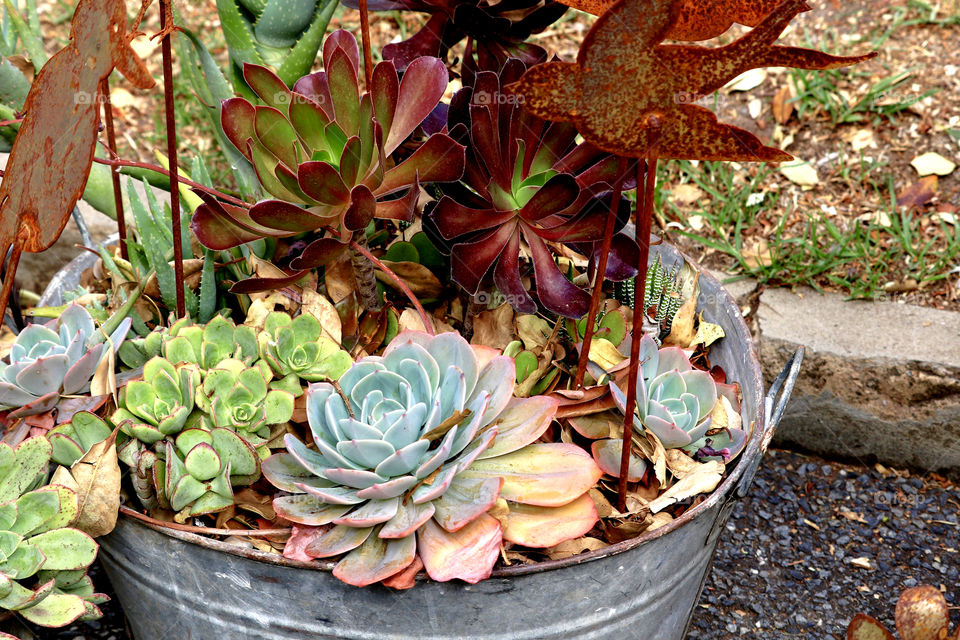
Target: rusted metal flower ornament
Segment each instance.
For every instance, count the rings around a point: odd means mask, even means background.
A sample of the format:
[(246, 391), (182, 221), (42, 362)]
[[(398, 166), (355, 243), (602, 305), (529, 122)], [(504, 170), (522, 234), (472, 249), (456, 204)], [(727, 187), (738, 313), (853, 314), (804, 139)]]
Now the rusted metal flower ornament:
[[(58, 239), (84, 189), (93, 159), (99, 126), (100, 83), (115, 68), (136, 86), (145, 89), (154, 86), (154, 80), (129, 44), (135, 34), (128, 29), (125, 3), (121, 0), (81, 0), (76, 8), (72, 24), (70, 43), (47, 62), (33, 83), (24, 106), (26, 114), (13, 146), (0, 191), (0, 259), (14, 246), (0, 298), (0, 318), (4, 312), (21, 252), (42, 252)], [(144, 10), (153, 0), (143, 0)]]
[(763, 145), (751, 132), (718, 122), (716, 116), (706, 108), (690, 103), (709, 95), (746, 70), (760, 67), (775, 66), (811, 69), (829, 69), (850, 65), (873, 57), (875, 53), (851, 57), (839, 57), (812, 50), (773, 44), (795, 15), (810, 8), (804, 0), (786, 0), (745, 36), (723, 47), (660, 44), (671, 32), (685, 4), (682, 0), (621, 0), (600, 17), (585, 39), (576, 63), (550, 62), (532, 67), (512, 89), (525, 98), (525, 107), (537, 116), (553, 121), (573, 121), (585, 139), (601, 149), (623, 156), (645, 157), (656, 141), (659, 157), (710, 160), (783, 162), (792, 158), (783, 151)]
[[(805, 0), (787, 0), (773, 7), (770, 0), (743, 0), (619, 0), (608, 7), (585, 38), (575, 63), (549, 62), (532, 67), (510, 90), (522, 98), (528, 111), (547, 120), (574, 123), (585, 140), (599, 148), (622, 157), (646, 158), (638, 164), (636, 241), (640, 248), (634, 308), (642, 307), (649, 249), (657, 158), (782, 162), (792, 157), (779, 149), (766, 146), (750, 132), (720, 122), (712, 111), (692, 103), (712, 93), (743, 72), (754, 68), (772, 66), (814, 69), (828, 69), (854, 64), (877, 54), (841, 57), (806, 49), (773, 44), (796, 14), (810, 9)], [(636, 386), (640, 340), (633, 339), (624, 426), (618, 506), (624, 509)], [(748, 34), (722, 47), (662, 44), (665, 39), (705, 40), (725, 31), (734, 21), (757, 25)], [(575, 6), (599, 13), (604, 9), (604, 0), (575, 0)], [(585, 335), (576, 382), (582, 382), (591, 335)], [(586, 325), (594, 326), (601, 282), (598, 278)], [(633, 335), (638, 338), (642, 330), (642, 313), (634, 313)], [(613, 225), (608, 223), (603, 248), (608, 248)], [(601, 251), (600, 274), (605, 269)]]

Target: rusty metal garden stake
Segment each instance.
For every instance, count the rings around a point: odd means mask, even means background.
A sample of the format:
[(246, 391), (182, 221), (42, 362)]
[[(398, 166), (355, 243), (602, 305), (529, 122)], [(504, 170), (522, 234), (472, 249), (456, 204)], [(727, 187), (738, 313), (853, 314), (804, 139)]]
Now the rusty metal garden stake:
[(618, 488), (618, 509), (622, 512), (626, 510), (626, 496), (628, 472), (633, 431), (633, 421), (637, 400), (636, 394), (637, 378), (640, 369), (639, 352), (643, 321), (646, 311), (644, 307), (645, 289), (650, 246), (650, 238), (657, 163), (657, 150), (655, 142), (646, 163), (638, 162), (637, 175), (638, 202), (636, 220), (636, 241), (639, 247), (639, 253), (634, 292), (634, 306), (629, 374), (623, 431), (623, 435)]
[[(125, 241), (127, 237), (120, 178), (117, 167), (110, 169), (113, 190), (120, 251), (122, 259), (129, 261), (128, 249)], [(109, 76), (101, 80), (100, 89), (102, 100), (107, 141), (110, 153), (116, 155), (116, 140), (110, 95)]]
[(589, 356), (589, 351), (595, 331), (596, 318), (602, 297), (602, 289), (618, 211), (628, 161), (627, 157), (620, 157), (617, 169), (617, 178), (611, 198), (611, 205), (605, 224), (603, 238), (597, 262), (593, 288), (583, 341), (573, 387), (578, 388), (582, 386)]
[(177, 316), (181, 318), (186, 315), (185, 300), (180, 208), (178, 162), (174, 105), (171, 36), (174, 29), (172, 17), (172, 7), (169, 0), (159, 0), (162, 41), (162, 60), (164, 88), (167, 146), (167, 154), (169, 163), (171, 219), (172, 223)]
[(369, 17), (367, 0), (359, 0), (359, 8), (361, 23), (361, 35), (364, 63), (365, 86), (367, 91), (371, 91), (373, 66), (372, 59)]

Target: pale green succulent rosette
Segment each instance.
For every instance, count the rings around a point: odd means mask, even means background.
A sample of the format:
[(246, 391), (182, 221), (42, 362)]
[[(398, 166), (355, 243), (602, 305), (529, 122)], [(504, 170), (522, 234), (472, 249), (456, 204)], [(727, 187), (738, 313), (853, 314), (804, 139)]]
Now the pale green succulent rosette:
[(119, 407), (112, 417), (112, 421), (117, 424), (123, 423), (123, 432), (146, 444), (154, 444), (169, 435), (175, 435), (182, 430), (194, 408), (196, 390), (201, 381), (201, 372), (196, 364), (183, 363), (175, 365), (162, 357), (154, 357), (144, 365), (143, 379), (129, 382), (120, 392)]
[[(304, 559), (343, 555), (333, 575), (356, 587), (386, 580), (408, 567), (419, 554), (431, 579), (442, 581), (457, 578), (473, 583), (490, 575), (503, 540), (543, 548), (586, 533), (598, 518), (587, 491), (602, 474), (587, 452), (572, 444), (535, 442), (550, 425), (558, 404), (548, 397), (514, 398), (515, 366), (512, 359), (487, 348), (474, 349), (457, 333), (432, 336), (417, 331), (397, 335), (381, 357), (367, 357), (354, 364), (338, 381), (339, 390), (329, 383), (312, 383), (307, 393), (307, 414), (315, 450), (290, 435), (285, 437), (287, 452), (273, 455), (262, 463), (265, 478), (287, 494), (276, 497), (273, 504), (278, 515), (305, 526), (284, 550), (289, 556)], [(497, 504), (497, 518), (487, 513)]]
[(260, 356), (268, 364), (275, 375), (284, 380), (291, 379), (291, 383), (281, 383), (282, 388), (300, 388), (299, 380), (313, 382), (338, 379), (353, 363), (348, 353), (341, 349), (333, 340), (323, 335), (323, 327), (313, 315), (303, 314), (292, 320), (286, 313), (274, 312), (266, 317), (264, 329), (258, 336)]
[(202, 372), (215, 367), (225, 359), (238, 359), (248, 366), (258, 358), (258, 349), (256, 333), (252, 327), (236, 324), (221, 316), (217, 316), (204, 326), (193, 325), (189, 319), (183, 319), (172, 325), (167, 336), (163, 341), (162, 351), (165, 358), (173, 363), (192, 363), (198, 365)]
[(78, 515), (79, 507), (76, 494), (65, 486), (46, 485), (34, 490), (28, 490), (45, 478), (52, 449), (47, 438), (35, 437), (24, 441), (14, 449), (0, 442), (0, 608), (16, 612), (35, 624), (52, 627), (67, 625), (77, 620), (91, 620), (101, 616), (97, 605), (107, 600), (106, 596), (96, 593), (86, 571), (97, 554), (97, 544), (88, 534), (67, 526)]

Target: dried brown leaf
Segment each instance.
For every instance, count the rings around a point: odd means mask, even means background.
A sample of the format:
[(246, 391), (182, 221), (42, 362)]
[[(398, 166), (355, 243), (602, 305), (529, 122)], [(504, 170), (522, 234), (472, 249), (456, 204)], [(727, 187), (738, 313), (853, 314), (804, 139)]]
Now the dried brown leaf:
[(471, 344), (488, 346), (500, 350), (506, 347), (514, 338), (513, 320), (514, 314), (513, 308), (508, 303), (504, 304), (494, 309), (481, 312), (474, 319), (474, 333), (471, 339)]
[(116, 524), (120, 502), (121, 472), (119, 468), (115, 441), (119, 426), (110, 436), (103, 441), (92, 446), (88, 452), (70, 468), (58, 467), (51, 480), (51, 484), (61, 484), (75, 491), (78, 499), (78, 515), (70, 525), (85, 532), (94, 537), (104, 535), (112, 531)]
[(904, 188), (897, 195), (897, 205), (902, 207), (913, 208), (919, 208), (927, 204), (937, 195), (938, 187), (938, 176), (934, 174), (926, 176)]
[(794, 94), (791, 86), (787, 84), (780, 89), (774, 96), (772, 104), (772, 110), (774, 117), (779, 124), (783, 125), (788, 122), (794, 110), (794, 104), (792, 101)]
[[(382, 262), (400, 278), (418, 298), (438, 298), (443, 291), (445, 285), (426, 267), (417, 263), (408, 261), (394, 262), (385, 260)], [(392, 278), (388, 277), (385, 272), (378, 269), (376, 273), (377, 279), (392, 288), (398, 289), (397, 285)]]

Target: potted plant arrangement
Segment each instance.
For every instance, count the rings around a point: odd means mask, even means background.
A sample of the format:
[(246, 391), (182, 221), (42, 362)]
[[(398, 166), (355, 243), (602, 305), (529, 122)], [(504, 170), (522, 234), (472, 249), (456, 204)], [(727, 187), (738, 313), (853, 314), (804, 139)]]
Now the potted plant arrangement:
[[(58, 626), (97, 616), (100, 600), (85, 573), (100, 543), (101, 558), (139, 639), (186, 631), (202, 638), (390, 637), (616, 637), (641, 627), (645, 638), (682, 638), (732, 502), (747, 490), (787, 400), (803, 354), (798, 352), (765, 397), (756, 352), (739, 310), (717, 281), (676, 250), (650, 237), (657, 158), (780, 161), (790, 157), (676, 96), (709, 94), (746, 69), (769, 65), (829, 68), (861, 61), (772, 44), (805, 2), (766, 2), (749, 10), (720, 0), (708, 16), (680, 0), (623, 0), (575, 5), (600, 15), (574, 62), (553, 61), (525, 38), (560, 18), (560, 4), (376, 2), (374, 10), (409, 9), (433, 14), (421, 33), (384, 49), (384, 60), (373, 65), (366, 26), (361, 41), (340, 29), (319, 40), (332, 6), (316, 2), (289, 42), (271, 32), (273, 0), (253, 19), (260, 44), (274, 42), (271, 59), (233, 42), (232, 72), (221, 73), (193, 33), (182, 51), (187, 72), (223, 103), (211, 116), (238, 174), (239, 195), (214, 189), (201, 158), (179, 170), (173, 126), (164, 173), (171, 181), (171, 208), (130, 196), (135, 229), (120, 229), (120, 242), (74, 261), (34, 313), (52, 317), (22, 329), (0, 369), (0, 403), (8, 445), (0, 445), (0, 604), (38, 625)], [(27, 169), (20, 161), (1, 183), (2, 244), (15, 246), (6, 289), (20, 251), (43, 250), (42, 223), (26, 189), (6, 187)], [(69, 97), (71, 88), (43, 83), (50, 93), (30, 100), (13, 158), (46, 154), (39, 104)], [(295, 78), (267, 67), (282, 40), (300, 60), (309, 37), (321, 54), (322, 70)], [(73, 32), (94, 18), (119, 22), (117, 2), (80, 0)], [(660, 43), (712, 39), (735, 21), (754, 27), (744, 37), (718, 48)], [(124, 21), (111, 60), (126, 74), (135, 74)], [(83, 187), (60, 193), (68, 215)], [(465, 38), (461, 63), (450, 62), (450, 48)], [(163, 2), (165, 44), (174, 18)], [(233, 5), (231, 20), (251, 15)]]

